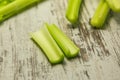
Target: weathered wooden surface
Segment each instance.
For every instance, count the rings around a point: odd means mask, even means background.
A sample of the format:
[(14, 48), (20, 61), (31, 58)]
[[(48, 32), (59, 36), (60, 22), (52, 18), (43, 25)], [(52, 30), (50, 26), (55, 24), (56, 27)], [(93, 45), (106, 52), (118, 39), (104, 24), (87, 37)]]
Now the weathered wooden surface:
[[(92, 16), (99, 1), (100, 0), (84, 0), (84, 1), (81, 8), (80, 15), (81, 13), (79, 23), (76, 28), (73, 29), (71, 25), (65, 18), (65, 11), (67, 4), (67, 0), (49, 0), (38, 4), (30, 9), (23, 12), (5, 21), (4, 23), (0, 24), (0, 80), (120, 80), (120, 14), (118, 13), (111, 13), (110, 15), (111, 17), (107, 21), (105, 25), (105, 29), (99, 30), (92, 29), (90, 25), (89, 24), (89, 20)], [(34, 43), (30, 38), (29, 33), (32, 32), (36, 31), (40, 29), (40, 26), (43, 26), (43, 22), (54, 23), (60, 27), (77, 45), (81, 50), (78, 57), (75, 58), (70, 60), (66, 59), (65, 59), (64, 63), (56, 65), (51, 65), (48, 61), (43, 53)]]

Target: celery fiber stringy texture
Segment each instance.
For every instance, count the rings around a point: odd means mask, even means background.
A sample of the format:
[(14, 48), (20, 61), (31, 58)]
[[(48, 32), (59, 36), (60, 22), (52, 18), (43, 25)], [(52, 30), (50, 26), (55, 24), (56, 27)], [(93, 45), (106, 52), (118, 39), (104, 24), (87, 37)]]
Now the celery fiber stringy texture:
[(20, 12), (20, 11), (24, 9), (28, 6), (36, 2), (42, 1), (40, 0), (0, 0), (0, 22), (1, 22), (7, 19), (15, 14)]

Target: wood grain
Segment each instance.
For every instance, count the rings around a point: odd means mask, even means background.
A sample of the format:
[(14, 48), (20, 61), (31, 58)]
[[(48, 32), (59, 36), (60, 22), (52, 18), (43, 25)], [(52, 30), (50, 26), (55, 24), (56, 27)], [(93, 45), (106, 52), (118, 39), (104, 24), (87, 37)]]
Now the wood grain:
[[(105, 26), (104, 29), (96, 30), (97, 29), (92, 29), (90, 25), (89, 24), (89, 20), (93, 15), (98, 3), (99, 3), (99, 0), (84, 0), (81, 7), (80, 12), (80, 14), (79, 23), (75, 25), (71, 25), (66, 19), (65, 16), (65, 12), (67, 5), (67, 0), (49, 0), (42, 2), (31, 8), (7, 20), (0, 24), (0, 80), (120, 80), (120, 26), (120, 14), (118, 13), (111, 12), (104, 26)], [(69, 60), (65, 58), (65, 60), (63, 63), (55, 65), (51, 65), (48, 61), (46, 57), (39, 47), (38, 48), (30, 38), (29, 33), (32, 32), (39, 30), (43, 25), (45, 23), (43, 22), (54, 23), (60, 27), (62, 31), (68, 35), (75, 43), (80, 49), (81, 50), (78, 56), (75, 58)]]

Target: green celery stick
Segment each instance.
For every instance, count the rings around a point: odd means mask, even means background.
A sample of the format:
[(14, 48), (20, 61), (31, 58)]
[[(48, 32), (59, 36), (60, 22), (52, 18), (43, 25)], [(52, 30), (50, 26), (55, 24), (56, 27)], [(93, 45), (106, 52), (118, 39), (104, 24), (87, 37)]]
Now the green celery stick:
[[(10, 2), (8, 5), (4, 6), (4, 7), (0, 8), (0, 22), (8, 18), (14, 14), (20, 11), (22, 9), (25, 7), (35, 2), (40, 1), (40, 0), (13, 0), (13, 2)], [(11, 0), (12, 1), (12, 0)]]
[(6, 5), (7, 3), (7, 1), (1, 1), (0, 4), (0, 8)]
[(115, 12), (120, 12), (120, 0), (106, 0), (106, 1), (111, 9)]
[(101, 0), (92, 18), (91, 17), (90, 25), (91, 23), (92, 27), (101, 28), (103, 25), (105, 21), (110, 10), (109, 6), (108, 5), (105, 0)]
[(0, 2), (0, 8), (1, 8), (9, 3), (7, 2), (9, 1), (3, 0), (1, 1)]
[(46, 24), (45, 27), (43, 27), (40, 31), (32, 33), (31, 35), (33, 40), (39, 45), (46, 55), (51, 63), (54, 64), (62, 62), (64, 59), (64, 54), (63, 53), (57, 44), (48, 31), (47, 26)]
[(82, 0), (69, 0), (68, 3), (68, 7), (66, 11), (66, 17), (70, 22), (74, 24), (75, 23), (77, 22), (79, 15), (79, 11)]
[(13, 1), (15, 0), (0, 0), (0, 9)]
[(49, 31), (49, 32), (52, 36), (59, 46), (63, 51), (68, 58), (74, 57), (78, 55), (79, 51), (79, 49), (66, 35), (55, 25), (54, 24), (47, 26), (47, 27)]

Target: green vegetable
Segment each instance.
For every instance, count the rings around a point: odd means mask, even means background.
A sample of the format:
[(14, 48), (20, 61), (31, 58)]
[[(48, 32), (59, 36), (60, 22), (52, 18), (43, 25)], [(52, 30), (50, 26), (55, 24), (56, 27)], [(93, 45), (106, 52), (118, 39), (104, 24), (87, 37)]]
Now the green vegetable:
[(68, 7), (66, 11), (66, 17), (70, 22), (74, 24), (75, 23), (77, 22), (79, 15), (79, 11), (82, 0), (69, 0), (68, 5)]
[(75, 57), (77, 54), (78, 56), (79, 50), (79, 49), (66, 35), (55, 25), (54, 24), (47, 26), (47, 27), (50, 33), (59, 46), (68, 58)]
[(7, 1), (0, 1), (0, 8), (6, 5), (7, 3)]
[[(45, 24), (45, 28), (44, 26), (40, 31), (32, 33), (31, 34), (32, 39), (38, 44), (45, 53), (48, 58), (50, 62), (54, 64), (62, 62), (64, 60), (64, 56), (63, 51), (67, 57), (70, 58), (77, 56), (79, 52), (79, 48), (63, 33), (57, 26), (53, 24), (51, 25)], [(62, 52), (61, 50), (62, 48)]]
[(105, 0), (101, 0), (95, 12), (95, 13), (91, 19), (90, 23), (93, 27), (100, 28), (102, 27), (105, 21), (110, 10), (109, 6), (108, 5)]
[(106, 1), (111, 9), (115, 12), (120, 12), (120, 0), (106, 0)]
[[(39, 1), (39, 0), (6, 0), (5, 4), (7, 4), (6, 6), (4, 6), (2, 4), (4, 4), (2, 3), (1, 5), (2, 7), (0, 8), (0, 22), (8, 18), (14, 14), (18, 12), (25, 7), (33, 3)], [(8, 1), (11, 3), (7, 4), (8, 3)], [(11, 1), (13, 1), (12, 3)], [(2, 1), (3, 2), (3, 1)]]
[(38, 44), (45, 53), (51, 63), (54, 64), (62, 62), (64, 60), (64, 56), (63, 53), (57, 44), (48, 31), (47, 27), (48, 29), (48, 25), (46, 23), (45, 27), (43, 27), (40, 31), (32, 33), (31, 35), (33, 40)]
[(0, 8), (2, 8), (2, 7), (7, 5), (7, 4), (11, 2), (8, 0), (0, 0)]

